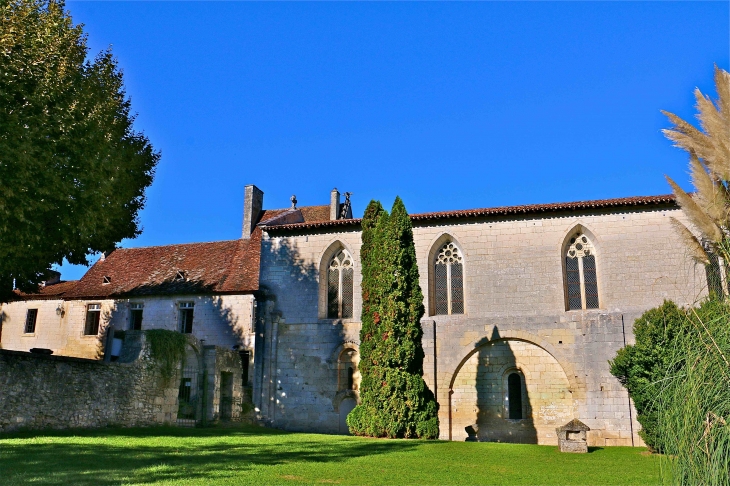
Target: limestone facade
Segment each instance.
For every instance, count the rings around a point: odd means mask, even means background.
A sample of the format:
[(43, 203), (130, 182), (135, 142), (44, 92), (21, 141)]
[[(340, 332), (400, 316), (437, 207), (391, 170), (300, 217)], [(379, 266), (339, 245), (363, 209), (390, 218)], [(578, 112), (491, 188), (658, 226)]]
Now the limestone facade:
[[(633, 341), (632, 322), (646, 310), (668, 299), (687, 306), (706, 295), (706, 272), (691, 261), (669, 222), (671, 216), (684, 220), (681, 211), (671, 203), (645, 207), (603, 208), (533, 215), (421, 220), (414, 216), (414, 237), (427, 313), (423, 320), (426, 382), (438, 397), (441, 439), (466, 440), (465, 426), (478, 423), (479, 439), (557, 445), (555, 428), (576, 417), (590, 427), (589, 445), (641, 445), (635, 414), (626, 391), (609, 372), (608, 362), (620, 347)], [(341, 432), (343, 387), (338, 373), (343, 345), (358, 350), (361, 308), (359, 255), (360, 236), (359, 225), (293, 225), (263, 229), (260, 285), (267, 290), (266, 304), (259, 304), (262, 359), (256, 363), (257, 383), (254, 399), (262, 419), (278, 428), (336, 433)], [(565, 255), (573, 234), (587, 235), (594, 253), (599, 306), (595, 309), (568, 310)], [(435, 315), (434, 258), (446, 242), (453, 242), (463, 257), (463, 314)], [(353, 318), (327, 319), (327, 270), (331, 257), (342, 248), (354, 257)], [(512, 370), (521, 377), (522, 419), (509, 419), (507, 378)], [(349, 393), (357, 401), (357, 390)]]

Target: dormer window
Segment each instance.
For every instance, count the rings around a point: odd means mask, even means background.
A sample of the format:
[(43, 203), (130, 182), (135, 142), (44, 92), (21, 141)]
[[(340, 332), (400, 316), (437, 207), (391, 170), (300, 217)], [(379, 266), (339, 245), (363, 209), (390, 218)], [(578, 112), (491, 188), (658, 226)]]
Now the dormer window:
[(176, 273), (175, 279), (173, 280), (178, 281), (185, 281), (186, 279), (186, 275), (184, 271), (178, 270)]
[(103, 282), (102, 282), (104, 285), (112, 283), (111, 282), (111, 277), (109, 276), (104, 276), (103, 278)]

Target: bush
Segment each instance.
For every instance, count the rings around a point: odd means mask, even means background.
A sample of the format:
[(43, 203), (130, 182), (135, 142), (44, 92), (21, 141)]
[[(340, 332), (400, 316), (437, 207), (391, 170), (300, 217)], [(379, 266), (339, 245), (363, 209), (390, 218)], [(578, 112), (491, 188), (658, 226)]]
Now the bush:
[(639, 433), (650, 448), (665, 454), (662, 473), (664, 481), (673, 484), (730, 484), (730, 304), (709, 298), (697, 308), (681, 309), (671, 302), (665, 302), (661, 307), (648, 311), (635, 322), (634, 330), (637, 344), (624, 347), (610, 364), (612, 373), (626, 386), (634, 402), (642, 429)]
[(628, 390), (637, 412), (637, 418), (643, 429), (638, 432), (648, 447), (659, 452), (662, 448), (657, 428), (658, 415), (656, 398), (661, 381), (666, 375), (672, 359), (671, 347), (676, 336), (682, 327), (687, 325), (686, 312), (670, 301), (665, 301), (662, 306), (645, 312), (634, 324), (635, 345), (629, 345), (619, 350), (615, 359), (610, 362), (610, 371)]
[(423, 357), (421, 319), (424, 312), (410, 218), (400, 198), (396, 198), (391, 215), (387, 214), (378, 201), (371, 201), (362, 222), (363, 229), (361, 250), (363, 307), (360, 354), (361, 388), (361, 403), (348, 415), (347, 422), (352, 434), (378, 437), (403, 438), (438, 438), (438, 404), (423, 380)]

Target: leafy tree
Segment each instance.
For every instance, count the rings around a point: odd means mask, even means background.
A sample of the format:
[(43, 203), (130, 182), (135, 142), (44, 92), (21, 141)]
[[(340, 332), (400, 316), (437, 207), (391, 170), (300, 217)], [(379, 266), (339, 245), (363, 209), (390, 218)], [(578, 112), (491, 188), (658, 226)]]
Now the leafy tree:
[(686, 312), (670, 301), (665, 301), (662, 306), (646, 311), (634, 324), (635, 345), (628, 345), (618, 351), (614, 360), (610, 362), (610, 371), (628, 390), (637, 411), (637, 419), (643, 428), (639, 433), (646, 444), (654, 450), (662, 450), (661, 436), (658, 426), (658, 403), (656, 399), (663, 380), (667, 374), (671, 363), (673, 341), (682, 328), (687, 325)]
[(138, 213), (145, 203), (144, 191), (151, 183), (159, 156), (145, 136), (133, 129), (134, 115), (130, 115), (130, 100), (125, 94), (121, 72), (110, 50), (102, 52), (92, 61), (86, 60), (88, 50), (81, 24), (74, 26), (62, 3), (51, 0), (0, 0), (0, 302), (11, 297), (13, 282), (20, 290), (33, 291), (53, 264), (60, 264), (65, 257), (72, 264), (88, 264), (87, 257), (92, 253), (111, 250), (124, 238), (133, 238), (140, 233)]
[(364, 215), (361, 254), (363, 274), (363, 309), (360, 352), (361, 390), (361, 403), (350, 414), (347, 420), (351, 432), (357, 435), (397, 438), (438, 438), (438, 405), (423, 379), (423, 357), (421, 319), (424, 312), (410, 218), (401, 199), (397, 197), (389, 216), (378, 201), (371, 201)]
[(689, 221), (701, 235), (701, 239), (677, 220), (672, 218), (673, 223), (680, 233), (686, 245), (696, 260), (706, 264), (711, 263), (702, 243), (707, 243), (712, 253), (723, 257), (726, 262), (730, 260), (730, 188), (730, 73), (715, 66), (716, 89), (719, 97), (716, 103), (696, 89), (695, 94), (701, 131), (672, 113), (663, 112), (674, 125), (673, 129), (663, 130), (665, 136), (690, 154), (690, 168), (695, 194), (691, 196), (681, 189), (671, 178), (667, 177), (677, 199)]

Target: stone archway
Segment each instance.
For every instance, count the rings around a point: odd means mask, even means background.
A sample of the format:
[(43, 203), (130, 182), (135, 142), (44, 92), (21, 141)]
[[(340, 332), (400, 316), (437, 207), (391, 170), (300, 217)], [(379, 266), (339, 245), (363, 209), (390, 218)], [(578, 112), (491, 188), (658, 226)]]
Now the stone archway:
[[(502, 338), (484, 342), (468, 354), (454, 373), (449, 393), (449, 415), (450, 435), (453, 440), (464, 440), (468, 437), (464, 427), (477, 424), (479, 440), (544, 444), (556, 444), (555, 428), (573, 418), (575, 413), (571, 382), (557, 359), (544, 348), (530, 341), (512, 338)], [(520, 419), (509, 419), (509, 395), (506, 380), (515, 372), (523, 377), (521, 401), (523, 412)]]

